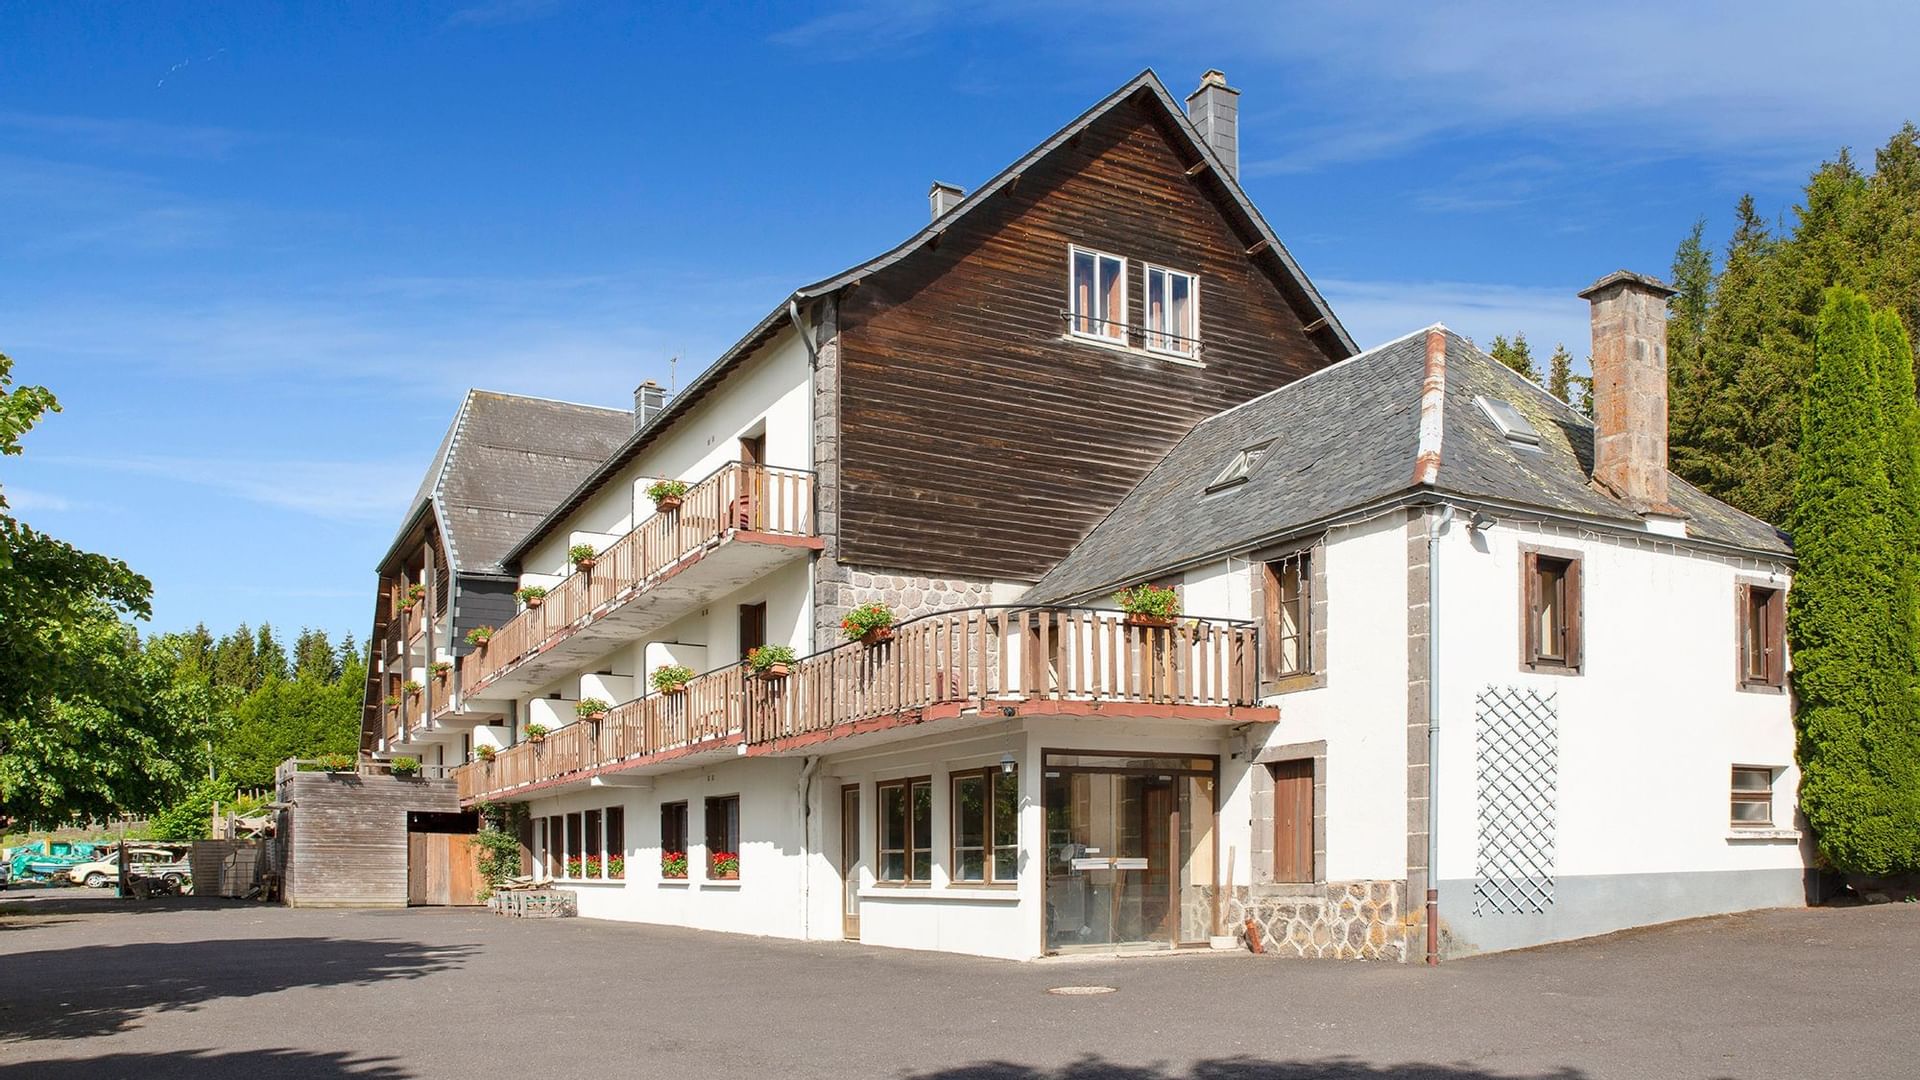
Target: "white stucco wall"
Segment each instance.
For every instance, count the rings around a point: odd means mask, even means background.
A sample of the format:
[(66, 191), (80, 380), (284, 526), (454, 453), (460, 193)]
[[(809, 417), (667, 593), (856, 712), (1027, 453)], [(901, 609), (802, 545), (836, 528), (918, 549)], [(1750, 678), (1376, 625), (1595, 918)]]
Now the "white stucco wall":
[(765, 433), (765, 465), (784, 468), (810, 468), (813, 446), (810, 365), (805, 346), (790, 327), (745, 362), (663, 432), (629, 464), (606, 480), (588, 501), (559, 524), (522, 558), (523, 581), (548, 583), (538, 575), (564, 573), (567, 568), (566, 551), (570, 543), (593, 542), (602, 548), (655, 512), (641, 492), (654, 480), (673, 477), (693, 484), (739, 456), (738, 439), (752, 434)]

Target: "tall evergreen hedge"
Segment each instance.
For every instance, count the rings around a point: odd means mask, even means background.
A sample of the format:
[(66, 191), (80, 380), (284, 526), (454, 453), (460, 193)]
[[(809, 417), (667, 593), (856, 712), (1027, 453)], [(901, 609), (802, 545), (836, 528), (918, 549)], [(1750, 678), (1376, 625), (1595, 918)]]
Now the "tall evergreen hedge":
[(1920, 415), (1916, 414), (1910, 351), (1891, 312), (1876, 315), (1863, 295), (1838, 286), (1827, 291), (1817, 324), (1812, 365), (1800, 419), (1799, 468), (1787, 516), (1799, 562), (1789, 600), (1788, 634), (1793, 653), (1802, 782), (1800, 804), (1828, 861), (1843, 871), (1878, 874), (1920, 869), (1920, 682), (1920, 635), (1916, 634), (1917, 539), (1920, 534)]

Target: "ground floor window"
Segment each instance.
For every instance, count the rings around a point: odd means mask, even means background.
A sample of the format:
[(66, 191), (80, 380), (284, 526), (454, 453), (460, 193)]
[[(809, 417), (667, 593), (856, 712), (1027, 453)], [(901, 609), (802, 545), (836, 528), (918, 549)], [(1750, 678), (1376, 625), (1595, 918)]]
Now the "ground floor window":
[(685, 880), (688, 876), (688, 803), (684, 801), (661, 804), (660, 811), (660, 822), (661, 878), (673, 880)]
[(1731, 825), (1741, 828), (1768, 828), (1773, 826), (1772, 801), (1773, 772), (1770, 768), (1737, 766), (1732, 768)]
[(564, 880), (619, 880), (625, 877), (624, 808), (616, 806), (534, 819), (535, 837), (544, 852), (542, 862), (547, 877)]
[(705, 805), (706, 825), (707, 877), (716, 880), (736, 880), (739, 876), (739, 797), (735, 795), (708, 797)]
[(953, 775), (952, 782), (953, 843), (952, 876), (955, 882), (986, 883), (1009, 883), (1017, 881), (1018, 845), (1018, 776), (1015, 768), (996, 768)]
[(901, 884), (930, 882), (932, 875), (932, 786), (930, 777), (884, 781), (876, 786), (879, 819), (877, 879), (882, 882)]

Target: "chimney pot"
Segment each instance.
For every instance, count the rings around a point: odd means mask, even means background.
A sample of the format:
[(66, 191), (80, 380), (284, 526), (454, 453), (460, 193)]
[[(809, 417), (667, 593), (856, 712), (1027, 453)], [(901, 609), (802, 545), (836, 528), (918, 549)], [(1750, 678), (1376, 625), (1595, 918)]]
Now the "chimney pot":
[(1224, 73), (1212, 68), (1202, 76), (1200, 85), (1187, 99), (1187, 112), (1201, 139), (1213, 152), (1229, 174), (1237, 177), (1239, 161), (1237, 126), (1239, 91), (1228, 85)]
[(664, 390), (655, 381), (648, 379), (638, 386), (634, 393), (634, 405), (633, 414), (635, 431), (643, 427), (664, 410)]
[(1609, 274), (1578, 294), (1591, 304), (1593, 390), (1595, 414), (1594, 480), (1641, 512), (1678, 514), (1668, 500), (1668, 393), (1666, 341), (1667, 299), (1675, 294), (1662, 280), (1622, 270)]
[(932, 184), (929, 194), (930, 216), (931, 220), (937, 220), (960, 203), (965, 198), (965, 189), (959, 186), (936, 181)]

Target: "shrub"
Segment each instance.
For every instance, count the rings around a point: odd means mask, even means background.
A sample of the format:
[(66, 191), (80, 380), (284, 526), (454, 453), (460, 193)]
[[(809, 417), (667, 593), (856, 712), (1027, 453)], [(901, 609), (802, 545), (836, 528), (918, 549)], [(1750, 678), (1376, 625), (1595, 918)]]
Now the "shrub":
[(581, 699), (576, 705), (576, 715), (583, 719), (588, 719), (603, 716), (609, 712), (612, 707), (611, 703), (599, 698), (590, 697)]
[(389, 762), (389, 770), (392, 775), (399, 777), (411, 777), (420, 773), (422, 767), (419, 759), (414, 757), (396, 757)]
[(667, 499), (683, 497), (690, 488), (687, 483), (677, 480), (660, 480), (650, 485), (645, 491), (646, 497), (657, 504)]
[(583, 543), (570, 546), (568, 550), (568, 560), (575, 566), (596, 559), (598, 553), (592, 544)]
[(1122, 590), (1114, 594), (1114, 601), (1129, 615), (1140, 615), (1158, 618), (1173, 618), (1178, 612), (1178, 596), (1175, 589), (1168, 587), (1159, 587), (1149, 584), (1142, 584)]
[(873, 631), (891, 627), (896, 619), (890, 607), (880, 602), (871, 602), (855, 608), (843, 618), (841, 625), (844, 635), (850, 640), (858, 640)]
[(521, 870), (522, 849), (518, 837), (520, 825), (527, 815), (526, 805), (522, 803), (498, 804), (484, 803), (479, 806), (484, 825), (473, 839), (477, 869), (482, 880), (481, 899), (486, 899), (495, 887), (518, 875)]
[(650, 683), (658, 692), (674, 692), (683, 688), (694, 676), (692, 669), (684, 665), (670, 664), (656, 669), (650, 677)]
[(795, 649), (783, 644), (773, 644), (758, 647), (749, 651), (746, 661), (755, 673), (764, 672), (774, 664), (792, 664), (796, 659)]
[(516, 590), (513, 595), (524, 604), (542, 599), (547, 595), (548, 591), (545, 587), (535, 585), (526, 586)]
[(469, 630), (466, 636), (467, 643), (476, 647), (481, 646), (490, 640), (494, 633), (494, 626), (478, 626)]

